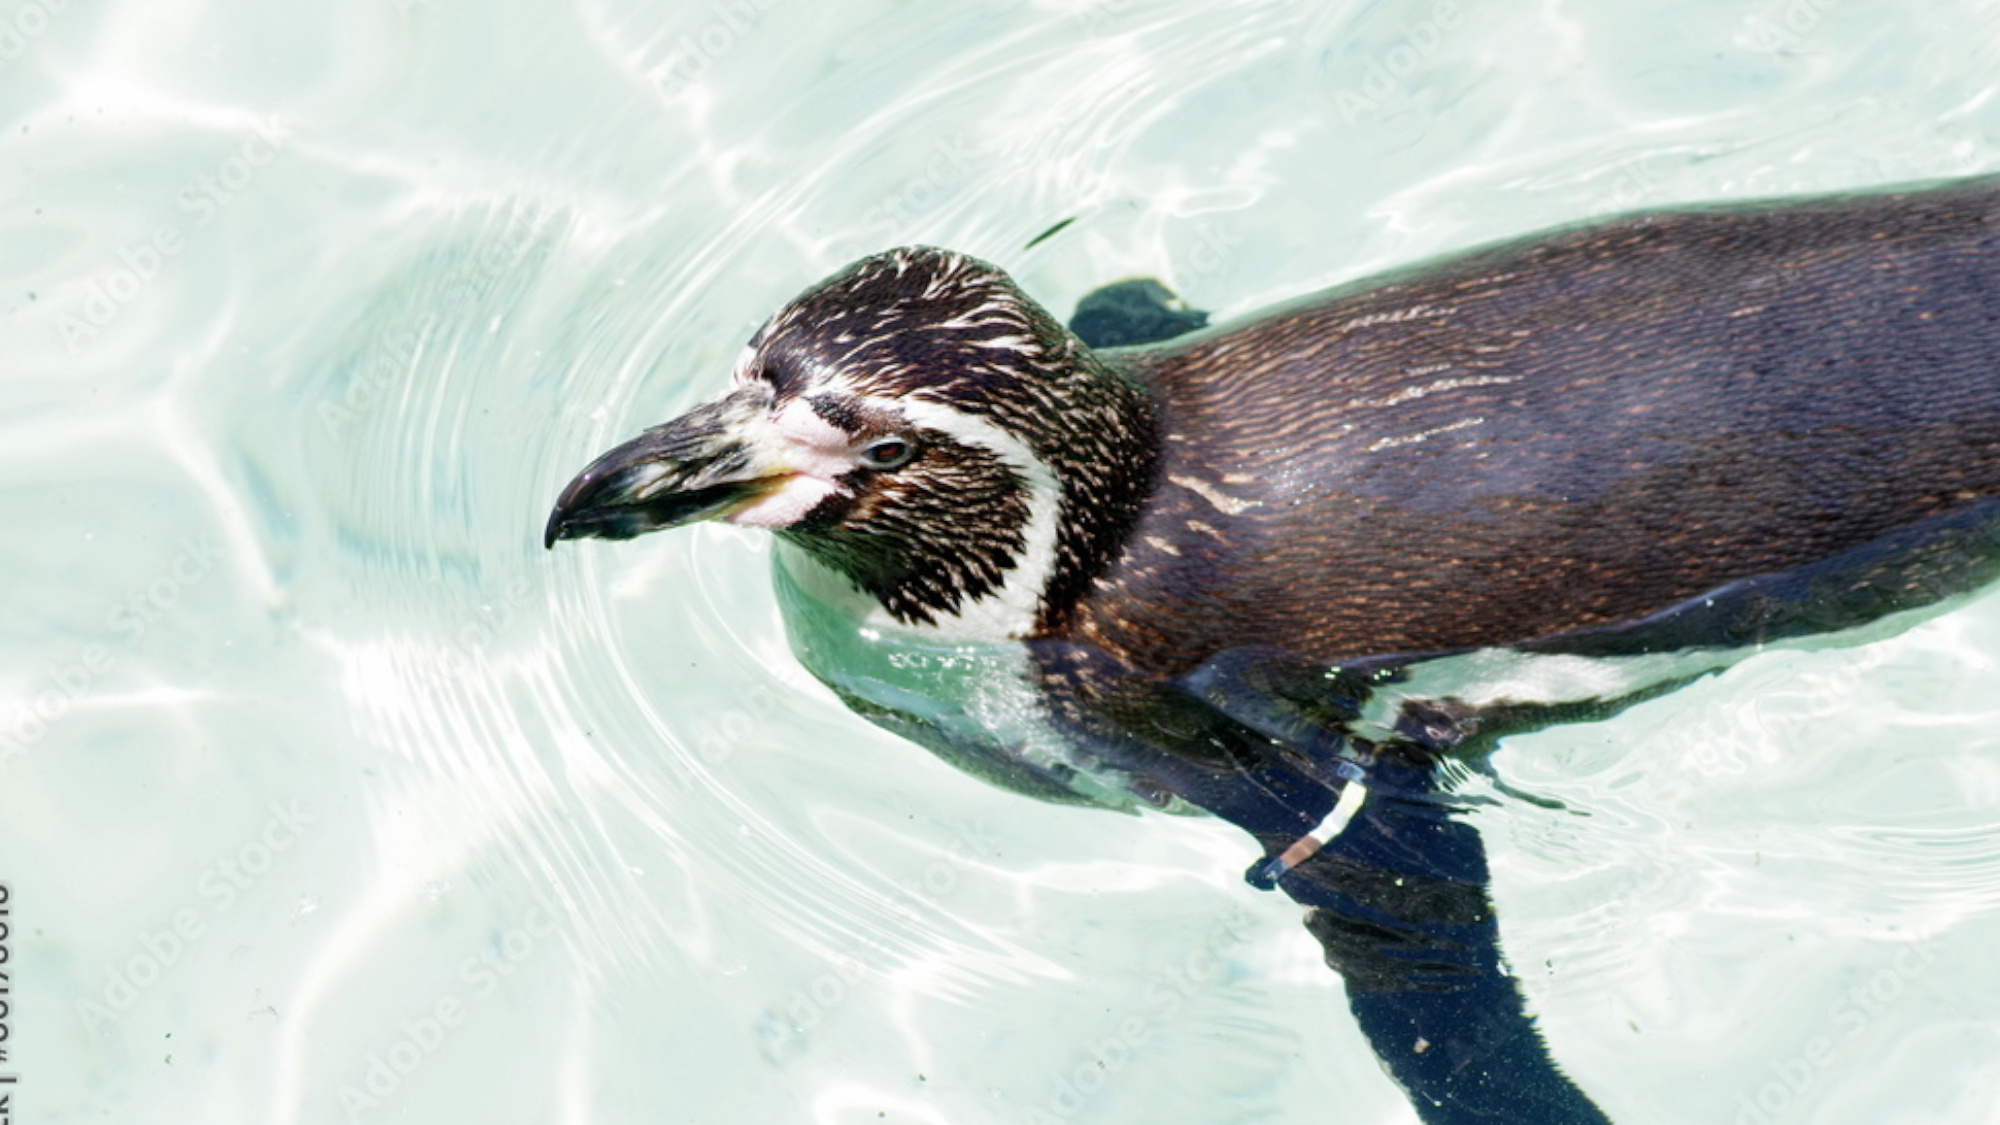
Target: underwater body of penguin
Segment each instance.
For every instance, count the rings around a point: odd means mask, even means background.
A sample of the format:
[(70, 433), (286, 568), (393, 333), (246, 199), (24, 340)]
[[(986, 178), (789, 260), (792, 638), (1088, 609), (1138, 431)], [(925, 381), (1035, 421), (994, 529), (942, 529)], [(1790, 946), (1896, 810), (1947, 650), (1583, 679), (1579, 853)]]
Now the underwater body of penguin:
[(603, 455), (563, 490), (545, 538), (622, 538), (713, 517), (778, 533), (776, 580), (794, 650), (855, 710), (997, 784), (1047, 799), (1208, 812), (1249, 830), (1263, 850), (1248, 877), (1299, 900), (1372, 1045), (1425, 1122), (1562, 1125), (1608, 1119), (1551, 1061), (1501, 955), (1481, 840), (1453, 811), (1450, 763), (1476, 759), (1498, 735), (1610, 712), (1719, 668), (1761, 643), (1847, 629), (1973, 590), (2000, 576), (2000, 177), (1891, 191), (1639, 214), (1506, 242), (1372, 278), (1199, 332), (1153, 283), (1125, 283), (1092, 295), (1069, 332), (990, 264), (934, 249), (900, 249), (864, 259), (798, 297), (754, 335), (726, 394)]

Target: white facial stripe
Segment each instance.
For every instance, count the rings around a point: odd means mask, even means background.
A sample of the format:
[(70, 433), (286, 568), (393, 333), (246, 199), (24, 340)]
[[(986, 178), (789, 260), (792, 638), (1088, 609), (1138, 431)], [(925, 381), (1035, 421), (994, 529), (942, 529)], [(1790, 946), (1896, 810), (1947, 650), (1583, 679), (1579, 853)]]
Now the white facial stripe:
[(758, 349), (753, 344), (746, 344), (739, 354), (732, 370), (732, 382), (739, 385), (747, 382), (754, 361), (758, 353)]
[(1040, 461), (1025, 443), (979, 416), (940, 404), (903, 398), (862, 399), (888, 410), (898, 411), (916, 426), (948, 434), (960, 443), (990, 451), (1018, 474), (1028, 487), (1029, 519), (1024, 531), (1025, 549), (998, 591), (962, 605), (955, 615), (939, 618), (934, 629), (950, 636), (972, 639), (1020, 639), (1031, 633), (1038, 617), (1044, 593), (1054, 573), (1062, 487), (1051, 469)]
[(802, 519), (819, 503), (840, 491), (833, 483), (810, 476), (799, 475), (786, 478), (784, 482), (747, 505), (724, 516), (725, 521), (736, 525), (776, 529), (790, 526)]
[(722, 517), (727, 522), (743, 526), (785, 528), (799, 521), (830, 496), (851, 494), (838, 478), (856, 467), (851, 451), (852, 437), (823, 419), (803, 399), (795, 399), (775, 416), (761, 414), (747, 424), (747, 443), (760, 461), (755, 470), (758, 476), (784, 476), (783, 480), (748, 504)]
[(852, 452), (854, 437), (822, 418), (804, 398), (793, 398), (770, 423), (776, 434), (771, 445), (788, 469), (832, 483), (857, 466)]

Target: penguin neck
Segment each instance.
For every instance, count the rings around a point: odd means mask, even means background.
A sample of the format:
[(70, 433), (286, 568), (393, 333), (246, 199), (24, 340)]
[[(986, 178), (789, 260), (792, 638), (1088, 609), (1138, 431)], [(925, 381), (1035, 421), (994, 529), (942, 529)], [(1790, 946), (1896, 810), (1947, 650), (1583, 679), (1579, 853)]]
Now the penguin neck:
[(1061, 634), (1073, 621), (1080, 602), (1123, 553), (1154, 488), (1161, 458), (1159, 413), (1154, 401), (1122, 357), (1099, 356), (1076, 342), (1076, 379), (1065, 381), (1057, 398), (1035, 414), (1039, 426), (1025, 427), (1030, 445), (1062, 486), (1053, 557), (1043, 569), (1046, 574), (1033, 636)]

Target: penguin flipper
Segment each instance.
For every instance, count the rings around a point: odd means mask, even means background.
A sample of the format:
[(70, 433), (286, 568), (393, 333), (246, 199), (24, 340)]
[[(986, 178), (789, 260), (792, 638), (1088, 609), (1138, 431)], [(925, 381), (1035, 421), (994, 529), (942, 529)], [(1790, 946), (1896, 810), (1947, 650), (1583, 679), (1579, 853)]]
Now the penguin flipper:
[(1101, 287), (1083, 296), (1068, 326), (1090, 348), (1119, 347), (1155, 343), (1207, 326), (1208, 313), (1187, 307), (1173, 292), (1154, 279), (1129, 279)]
[(1428, 786), (1430, 771), (1401, 770), (1395, 791), (1377, 792), (1372, 777), (1358, 809), (1337, 836), (1278, 877), (1278, 885), (1307, 908), (1305, 926), (1322, 944), (1328, 964), (1343, 976), (1351, 1010), (1380, 1059), (1427, 1125), (1514, 1122), (1539, 1125), (1609, 1125), (1609, 1118), (1557, 1067), (1502, 956), (1482, 839)]
[(1393, 682), (1402, 672), (1395, 662), (1333, 674), (1259, 650), (1228, 654), (1178, 682), (1131, 673), (1097, 650), (1042, 642), (1032, 646), (1043, 673), (1052, 717), (1114, 765), (1252, 833), (1267, 855), (1247, 876), (1254, 886), (1279, 888), (1307, 908), (1306, 924), (1345, 983), (1351, 1008), (1374, 1049), (1427, 1125), (1609, 1125), (1609, 1119), (1555, 1064), (1502, 957), (1484, 846), (1475, 827), (1461, 819), (1438, 781), (1437, 755), (1453, 745), (1432, 726), (1373, 744), (1350, 736), (1346, 726), (1365, 706), (1372, 682)]

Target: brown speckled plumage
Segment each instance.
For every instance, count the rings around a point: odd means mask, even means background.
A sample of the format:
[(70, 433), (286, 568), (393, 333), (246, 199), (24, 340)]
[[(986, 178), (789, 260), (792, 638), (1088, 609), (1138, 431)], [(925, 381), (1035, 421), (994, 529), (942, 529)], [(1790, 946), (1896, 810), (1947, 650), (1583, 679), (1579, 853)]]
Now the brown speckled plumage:
[(1634, 619), (1737, 580), (1784, 571), (1854, 548), (1921, 519), (2000, 494), (2000, 181), (1984, 180), (1922, 192), (1656, 214), (1521, 240), (1338, 289), (1256, 319), (1105, 358), (1150, 389), (1166, 435), (1154, 495), (1122, 556), (1072, 614), (1074, 637), (1153, 672), (1177, 673), (1234, 644), (1278, 645), (1318, 661), (1511, 643)]

